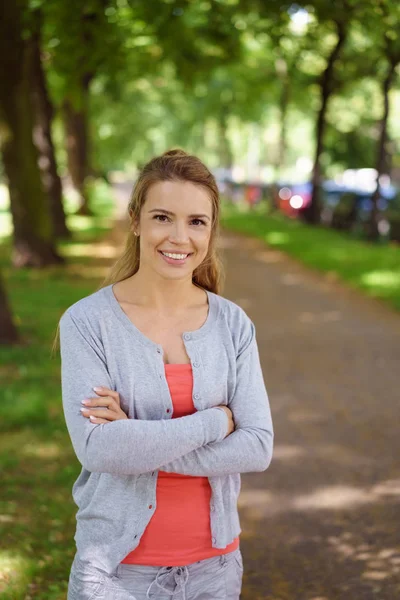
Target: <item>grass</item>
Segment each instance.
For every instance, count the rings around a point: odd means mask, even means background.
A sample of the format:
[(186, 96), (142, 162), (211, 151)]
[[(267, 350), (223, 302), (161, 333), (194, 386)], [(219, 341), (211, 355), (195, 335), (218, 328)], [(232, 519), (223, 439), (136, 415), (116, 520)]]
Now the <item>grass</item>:
[(3, 235), (0, 251), (0, 267), (5, 279), (8, 296), (21, 337), (21, 344), (11, 347), (0, 347), (1, 408), (0, 429), (0, 465), (1, 473), (0, 520), (0, 599), (5, 600), (65, 600), (68, 577), (75, 550), (74, 536), (76, 507), (71, 496), (71, 488), (80, 471), (80, 465), (74, 454), (65, 425), (61, 400), (59, 355), (51, 356), (51, 347), (59, 318), (68, 306), (97, 288), (100, 279), (106, 272), (108, 259), (103, 257), (101, 240), (110, 228), (112, 204), (109, 190), (102, 184), (92, 190), (92, 201), (96, 214), (93, 218), (75, 217), (71, 212), (73, 205), (69, 205), (68, 223), (74, 233), (73, 241), (60, 244), (60, 252), (68, 257), (68, 266), (38, 270), (12, 270), (9, 265), (11, 242), (8, 235)]
[(362, 240), (352, 238), (347, 234), (326, 228), (309, 226), (298, 220), (290, 219), (279, 213), (268, 214), (264, 206), (260, 205), (251, 211), (242, 205), (236, 206), (223, 203), (222, 224), (225, 228), (259, 238), (268, 246), (281, 250), (309, 267), (338, 278), (370, 296), (384, 301), (400, 312), (400, 245), (393, 243), (371, 244)]

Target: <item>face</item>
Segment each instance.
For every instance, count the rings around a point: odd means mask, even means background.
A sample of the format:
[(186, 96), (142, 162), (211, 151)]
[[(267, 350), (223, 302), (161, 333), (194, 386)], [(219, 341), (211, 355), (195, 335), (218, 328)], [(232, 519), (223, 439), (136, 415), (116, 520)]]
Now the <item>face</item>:
[(207, 254), (211, 232), (212, 214), (212, 203), (206, 190), (189, 182), (163, 181), (152, 185), (148, 191), (146, 199), (140, 214), (140, 222), (133, 227), (140, 235), (140, 269), (149, 269), (168, 279), (174, 279), (191, 278), (193, 272), (203, 261)]

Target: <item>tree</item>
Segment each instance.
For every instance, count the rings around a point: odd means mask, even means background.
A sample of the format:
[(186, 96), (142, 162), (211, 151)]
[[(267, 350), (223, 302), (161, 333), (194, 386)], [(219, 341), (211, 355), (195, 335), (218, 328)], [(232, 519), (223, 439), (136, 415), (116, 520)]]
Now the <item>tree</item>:
[(372, 197), (372, 206), (371, 217), (369, 225), (369, 239), (376, 240), (379, 236), (378, 226), (379, 218), (379, 206), (378, 202), (381, 195), (381, 176), (389, 171), (389, 163), (388, 158), (389, 154), (388, 143), (388, 123), (390, 107), (389, 95), (396, 77), (396, 70), (400, 62), (400, 40), (399, 36), (400, 10), (398, 3), (390, 0), (381, 0), (375, 7), (375, 15), (381, 26), (379, 30), (381, 34), (381, 39), (379, 44), (384, 58), (384, 69), (380, 84), (383, 103), (383, 109), (381, 118), (378, 129), (379, 133), (377, 145), (375, 168), (377, 172), (376, 187)]
[(309, 33), (313, 37), (330, 34), (333, 40), (327, 55), (325, 67), (317, 81), (319, 92), (319, 105), (315, 130), (315, 149), (312, 173), (312, 192), (311, 201), (303, 213), (306, 220), (311, 223), (318, 223), (320, 219), (320, 189), (322, 176), (321, 157), (324, 146), (324, 138), (326, 130), (328, 105), (336, 86), (335, 70), (348, 35), (354, 8), (353, 0), (339, 0), (333, 4), (324, 0), (316, 0), (309, 8), (315, 11), (316, 20)]
[(62, 200), (62, 185), (57, 169), (54, 146), (52, 136), (51, 128), (53, 116), (53, 107), (48, 94), (46, 79), (42, 64), (41, 35), (42, 15), (40, 9), (36, 9), (30, 16), (31, 34), (27, 41), (31, 45), (32, 57), (32, 70), (30, 74), (30, 81), (33, 99), (35, 122), (33, 135), (34, 141), (39, 153), (39, 166), (41, 173), (43, 187), (48, 197), (53, 229), (56, 238), (69, 238), (71, 234), (67, 226)]
[(11, 312), (4, 287), (4, 283), (0, 275), (0, 345), (5, 345), (12, 344), (17, 342), (19, 338), (18, 333), (13, 321)]
[(79, 214), (91, 214), (86, 187), (87, 177), (92, 174), (90, 133), (90, 98), (91, 86), (96, 77), (105, 73), (112, 73), (122, 69), (121, 50), (123, 43), (122, 34), (114, 17), (117, 12), (117, 3), (112, 0), (93, 0), (87, 4), (76, 0), (67, 2), (45, 3), (42, 8), (45, 21), (44, 34), (44, 44), (49, 60), (53, 97), (62, 115), (64, 123), (68, 169), (73, 185), (79, 196)]
[(2, 85), (0, 89), (0, 144), (5, 172), (9, 187), (10, 200), (14, 229), (12, 262), (16, 267), (29, 266), (39, 267), (62, 262), (61, 258), (56, 252), (47, 199), (42, 186), (38, 163), (38, 154), (33, 142), (33, 129), (34, 119), (32, 101), (29, 85), (30, 77), (33, 67), (33, 56), (32, 47), (25, 38), (22, 21), (22, 9), (26, 8), (22, 2), (11, 2), (0, 0), (0, 65)]

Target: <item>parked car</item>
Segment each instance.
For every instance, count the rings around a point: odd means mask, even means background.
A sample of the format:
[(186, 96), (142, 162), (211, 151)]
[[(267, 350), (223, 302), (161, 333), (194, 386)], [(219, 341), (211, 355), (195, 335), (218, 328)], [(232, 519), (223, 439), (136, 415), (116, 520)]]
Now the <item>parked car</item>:
[[(337, 229), (356, 232), (366, 236), (372, 209), (372, 193), (359, 188), (338, 184), (334, 181), (327, 180), (322, 183), (321, 190), (321, 222), (326, 225)], [(391, 185), (381, 187), (381, 194), (378, 201), (379, 215), (378, 229), (380, 234), (393, 240), (400, 241), (400, 190)], [(311, 201), (312, 185), (310, 181), (302, 184), (281, 184), (277, 186), (277, 204), (284, 213), (292, 217), (302, 217), (304, 210)]]
[[(311, 182), (306, 182), (297, 184), (277, 183), (276, 190), (275, 205), (279, 207), (282, 212), (292, 217), (301, 217), (307, 207), (311, 203), (312, 190), (312, 186)], [(341, 195), (345, 190), (344, 186), (340, 186), (333, 181), (324, 181), (321, 187), (322, 215), (323, 222), (329, 222), (333, 211), (333, 207), (337, 204)]]
[[(373, 206), (372, 193), (352, 189), (354, 190), (346, 190), (341, 196), (333, 211), (330, 225), (337, 229), (350, 231), (364, 235), (368, 234), (370, 220)], [(399, 192), (392, 186), (388, 187), (382, 188), (378, 203), (379, 216), (378, 217), (378, 229), (380, 236), (392, 239), (400, 239), (399, 233), (395, 230), (399, 228), (400, 214), (400, 207), (396, 208), (396, 198)]]

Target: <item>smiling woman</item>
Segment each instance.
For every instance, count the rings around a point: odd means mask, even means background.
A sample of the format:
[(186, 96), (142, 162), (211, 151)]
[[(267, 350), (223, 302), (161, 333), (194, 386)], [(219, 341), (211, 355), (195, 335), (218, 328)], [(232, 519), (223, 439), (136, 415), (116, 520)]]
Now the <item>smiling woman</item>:
[(240, 306), (220, 296), (221, 267), (216, 248), (219, 220), (219, 197), (215, 178), (198, 158), (176, 149), (153, 159), (144, 167), (136, 183), (128, 206), (129, 228), (125, 250), (100, 289), (69, 307), (60, 320), (63, 406), (68, 432), (83, 469), (72, 490), (77, 507), (76, 553), (70, 573), (68, 600), (142, 600), (159, 597), (156, 589), (191, 600), (213, 599), (239, 600), (244, 566), (239, 545), (240, 525), (237, 507), (241, 472), (264, 471), (271, 461), (273, 433), (269, 403), (260, 365), (254, 325)]
[[(180, 150), (171, 150), (149, 162), (143, 169), (137, 181), (128, 206), (130, 225), (125, 250), (104, 281), (102, 286), (131, 277), (146, 265), (154, 265), (150, 258), (154, 259), (155, 249), (161, 257), (163, 262), (158, 261), (158, 269), (163, 265), (186, 266), (191, 269), (192, 283), (215, 293), (219, 292), (223, 275), (222, 265), (216, 249), (216, 241), (219, 231), (220, 204), (218, 187), (212, 174), (199, 159)], [(162, 254), (189, 254), (189, 259), (164, 256)], [(168, 277), (175, 277), (173, 270), (169, 269)], [(179, 269), (178, 278), (182, 276), (182, 269)]]

